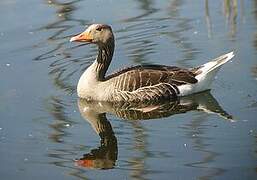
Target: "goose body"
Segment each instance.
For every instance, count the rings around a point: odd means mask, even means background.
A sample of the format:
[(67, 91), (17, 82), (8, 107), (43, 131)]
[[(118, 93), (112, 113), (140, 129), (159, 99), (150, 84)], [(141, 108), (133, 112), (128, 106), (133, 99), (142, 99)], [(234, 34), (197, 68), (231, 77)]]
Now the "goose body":
[(142, 65), (126, 68), (120, 71), (107, 76), (105, 74), (111, 62), (114, 50), (114, 36), (110, 26), (102, 24), (93, 24), (80, 34), (72, 37), (70, 41), (86, 42), (93, 43), (98, 45), (98, 55), (94, 63), (87, 68), (80, 78), (77, 88), (78, 96), (83, 99), (101, 101), (129, 101), (133, 102), (146, 101), (157, 101), (174, 99), (180, 96), (184, 96), (210, 89), (210, 86), (216, 74), (222, 65), (232, 59), (234, 55), (233, 52), (223, 55), (205, 64), (195, 68), (187, 69), (174, 66), (156, 65)]

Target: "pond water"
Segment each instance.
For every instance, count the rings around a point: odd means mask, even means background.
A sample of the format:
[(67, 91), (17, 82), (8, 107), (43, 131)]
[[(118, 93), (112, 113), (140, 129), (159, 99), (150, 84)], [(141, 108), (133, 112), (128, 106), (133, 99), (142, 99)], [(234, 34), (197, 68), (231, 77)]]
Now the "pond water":
[[(96, 1), (74, 0), (0, 0), (0, 38), (1, 42), (0, 49), (0, 156), (1, 162), (0, 179), (162, 179), (257, 179), (257, 32), (257, 1), (251, 0), (182, 1), (178, 0), (163, 1), (143, 0), (125, 1), (102, 0)], [(211, 91), (183, 98), (179, 101), (166, 104), (149, 113), (127, 110), (125, 105), (121, 108), (114, 105), (84, 102), (76, 97), (76, 84), (81, 74), (94, 60), (98, 49), (93, 45), (84, 46), (68, 42), (71, 36), (80, 32), (88, 25), (101, 22), (111, 25), (116, 36), (116, 46), (114, 58), (108, 73), (126, 66), (142, 64), (162, 64), (189, 67), (200, 65), (217, 56), (234, 50), (235, 54), (233, 61), (223, 66), (213, 84)]]

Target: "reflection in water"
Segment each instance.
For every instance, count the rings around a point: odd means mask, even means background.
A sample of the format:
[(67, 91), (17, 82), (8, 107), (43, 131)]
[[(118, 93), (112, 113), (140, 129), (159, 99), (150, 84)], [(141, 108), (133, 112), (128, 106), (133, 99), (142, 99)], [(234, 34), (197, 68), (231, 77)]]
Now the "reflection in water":
[[(223, 11), (225, 18), (226, 22), (229, 27), (230, 28), (229, 33), (231, 37), (235, 37), (237, 29), (237, 25), (238, 9), (239, 8), (238, 4), (238, 0), (224, 0), (223, 3)], [(209, 10), (209, 0), (205, 0), (205, 17), (208, 34), (208, 37), (212, 37), (212, 27), (211, 18)], [(244, 0), (240, 0), (240, 8), (242, 19), (244, 15)], [(210, 9), (212, 9), (211, 7)]]
[[(254, 15), (256, 24), (257, 26), (257, 1), (256, 0), (252, 2), (255, 2), (253, 3), (255, 8), (254, 9)], [(257, 63), (256, 65), (252, 67), (252, 73), (255, 78), (256, 81), (257, 79)], [(256, 53), (257, 51), (257, 30), (255, 33), (255, 37), (253, 43), (254, 48), (255, 46)]]
[(155, 8), (154, 7), (154, 2), (151, 0), (138, 0), (138, 6), (140, 10), (141, 14), (125, 19), (122, 20), (123, 23), (125, 23), (126, 28), (123, 29), (117, 32), (125, 32), (126, 34), (121, 38), (119, 39), (125, 40), (123, 44), (128, 52), (129, 56), (134, 63), (141, 64), (145, 64), (149, 63), (149, 61), (147, 57), (151, 54), (155, 53), (155, 48), (157, 44), (153, 42), (153, 38), (155, 33), (160, 27), (155, 23), (162, 19), (150, 18), (148, 17), (150, 17), (159, 10)]
[(206, 131), (208, 131), (208, 126), (207, 128), (204, 124), (208, 117), (207, 115), (200, 115), (202, 116), (194, 117), (190, 123), (185, 125), (183, 127), (186, 132), (186, 136), (190, 139), (192, 140), (193, 149), (202, 154), (202, 159), (195, 162), (186, 163), (185, 166), (191, 167), (204, 170), (204, 171), (203, 175), (199, 176), (198, 179), (205, 179), (203, 180), (211, 179), (214, 177), (218, 177), (226, 171), (227, 170), (217, 167), (211, 167), (209, 166), (211, 162), (215, 161), (215, 159), (219, 154), (209, 148), (207, 148), (211, 145), (205, 142), (210, 141), (210, 137), (206, 137)]
[[(256, 26), (257, 26), (257, 0), (255, 0), (253, 4), (254, 4), (254, 14)], [(255, 64), (252, 68), (252, 73), (256, 81), (257, 81), (257, 64)], [(257, 30), (255, 33), (255, 37), (253, 43), (254, 48), (255, 46), (255, 50), (257, 53)], [(257, 135), (255, 132), (255, 148), (254, 153), (255, 151), (255, 156), (257, 156)], [(255, 98), (255, 100), (251, 105), (251, 107), (257, 108), (257, 101)], [(257, 166), (255, 166), (255, 169), (254, 169), (257, 174)]]
[[(147, 157), (145, 148), (148, 146), (144, 145), (147, 141), (144, 131), (137, 120), (155, 119), (158, 118), (171, 116), (171, 115), (184, 113), (195, 110), (210, 113), (214, 113), (228, 120), (232, 119), (232, 116), (225, 112), (214, 98), (209, 92), (205, 92), (198, 94), (181, 98), (177, 101), (160, 104), (140, 104), (120, 103), (94, 102), (89, 102), (82, 99), (77, 100), (80, 112), (83, 118), (90, 123), (92, 127), (101, 139), (101, 145), (99, 148), (91, 150), (91, 152), (84, 155), (81, 159), (77, 161), (77, 164), (85, 167), (105, 169), (112, 168), (115, 164), (117, 157), (118, 150), (117, 147), (117, 141), (110, 122), (106, 118), (106, 113), (111, 113), (122, 119), (133, 120), (129, 121), (135, 128), (135, 140), (136, 138), (135, 150), (140, 150), (144, 156), (130, 160), (130, 163), (132, 171), (131, 175), (134, 177), (142, 177), (144, 172), (146, 171), (144, 164)], [(202, 159), (205, 163), (213, 161), (215, 157), (215, 153), (211, 153), (210, 157)], [(204, 119), (193, 121), (195, 127), (200, 125)], [(199, 149), (205, 149), (200, 140), (199, 142), (197, 142)]]
[(186, 63), (189, 60), (195, 59), (197, 54), (199, 53), (199, 51), (192, 43), (189, 37), (185, 34), (193, 28), (191, 24), (189, 24), (193, 21), (190, 18), (181, 16), (179, 12), (180, 8), (184, 3), (183, 1), (177, 0), (172, 0), (169, 6), (168, 13), (175, 23), (177, 23), (171, 28), (173, 29), (163, 33), (164, 34), (168, 35), (176, 45), (179, 48), (176, 50), (181, 52), (183, 57), (182, 58), (177, 60), (177, 61), (180, 65), (186, 67), (190, 65)]
[(78, 106), (81, 108), (80, 111), (84, 119), (88, 120), (92, 127), (95, 131), (100, 137), (100, 147), (91, 150), (91, 152), (89, 153), (84, 154), (83, 157), (76, 161), (77, 165), (89, 168), (106, 169), (108, 169), (113, 168), (117, 159), (118, 150), (117, 145), (117, 140), (113, 131), (110, 123), (106, 118), (106, 117), (105, 113), (99, 113), (90, 108)]
[[(48, 134), (50, 140), (55, 143), (62, 145), (66, 144), (65, 140), (63, 139), (69, 135), (69, 134), (66, 130), (66, 128), (70, 126), (72, 122), (67, 115), (66, 117), (66, 112), (68, 104), (67, 105), (64, 101), (57, 97), (52, 97), (48, 100), (47, 105), (47, 109), (52, 116), (53, 120), (53, 122), (49, 125), (52, 129), (52, 131)], [(73, 159), (69, 158), (70, 155), (74, 155), (74, 151), (63, 148), (57, 148), (57, 146), (54, 148), (49, 150), (47, 156), (51, 158), (52, 159), (49, 163), (59, 167), (69, 167), (68, 163)]]
[(130, 122), (133, 128), (133, 140), (134, 138), (133, 147), (133, 156), (131, 156), (128, 160), (128, 165), (130, 168), (130, 176), (134, 179), (146, 179), (145, 177), (147, 173), (146, 165), (145, 165), (147, 157), (149, 157), (149, 155), (147, 152), (147, 144), (148, 144), (147, 140), (146, 129), (142, 126), (140, 121), (132, 121)]
[(72, 123), (66, 115), (66, 110), (68, 105), (59, 98), (57, 97), (51, 97), (50, 101), (47, 103), (49, 103), (47, 108), (50, 114), (51, 114), (55, 121), (50, 125), (53, 130), (54, 130), (49, 136), (50, 139), (54, 142), (58, 143), (62, 143), (63, 142), (63, 138), (69, 134), (64, 130), (64, 129)]
[(230, 30), (230, 34), (233, 38), (235, 36), (237, 27), (237, 19), (238, 9), (238, 5), (237, 0), (224, 0), (224, 12), (226, 19), (227, 23), (228, 23), (231, 29)]
[(232, 117), (221, 108), (218, 103), (208, 90), (207, 92), (200, 93), (184, 97), (182, 97), (176, 101), (165, 102), (161, 104), (157, 104), (149, 103), (148, 104), (142, 103), (135, 103), (122, 102), (118, 103), (100, 102), (89, 102), (82, 99), (79, 100), (79, 108), (81, 112), (83, 112), (81, 108), (85, 106), (85, 109), (92, 109), (100, 113), (105, 113), (107, 112), (113, 114), (122, 119), (136, 120), (159, 119), (163, 117), (167, 117), (172, 115), (177, 114), (185, 113), (189, 111), (194, 110), (204, 111), (208, 113), (214, 113), (226, 119), (232, 119)]
[(72, 157), (76, 156), (76, 152), (80, 149), (86, 148), (80, 145), (78, 146), (71, 145), (66, 141), (65, 142), (65, 138), (69, 137), (70, 134), (68, 133), (67, 129), (74, 124), (74, 121), (66, 114), (69, 114), (68, 109), (70, 109), (70, 104), (74, 104), (72, 102), (68, 102), (61, 99), (63, 98), (53, 96), (48, 100), (47, 104), (47, 108), (53, 119), (53, 123), (52, 121), (49, 126), (53, 129), (52, 130), (49, 135), (49, 139), (53, 142), (55, 143), (54, 147), (49, 149), (47, 155), (52, 160), (48, 163), (54, 165), (58, 167), (61, 167), (69, 169), (69, 173), (70, 175), (84, 179), (86, 179), (86, 178), (83, 171), (74, 167), (73, 162), (72, 164), (74, 158)]
[(212, 36), (212, 25), (209, 13), (209, 4), (208, 0), (205, 0), (205, 17), (208, 34), (208, 37), (211, 38)]
[[(47, 50), (43, 49), (43, 53), (34, 58), (35, 61), (53, 60), (49, 67), (50, 69), (49, 75), (53, 78), (54, 83), (56, 87), (69, 93), (74, 93), (75, 87), (70, 80), (73, 75), (81, 71), (81, 69), (84, 69), (87, 64), (87, 61), (91, 55), (87, 55), (83, 57), (74, 59), (71, 56), (69, 49), (73, 49), (65, 46), (69, 42), (68, 40), (71, 33), (68, 32), (75, 26), (72, 24), (76, 24), (77, 26), (86, 24), (86, 21), (78, 19), (72, 18), (72, 13), (76, 10), (75, 5), (81, 0), (75, 0), (67, 2), (62, 2), (55, 0), (49, 0), (51, 1), (46, 1), (50, 8), (53, 8), (57, 9), (56, 15), (58, 19), (54, 22), (40, 28), (39, 31), (47, 30), (49, 32), (55, 32), (50, 36), (48, 37), (46, 42), (42, 45), (42, 43), (36, 46), (38, 48), (44, 48), (44, 44), (47, 46)], [(81, 63), (80, 59), (84, 59)]]
[(158, 53), (157, 49), (159, 45), (155, 42), (161, 36), (167, 36), (171, 38), (173, 43), (177, 46), (177, 49), (174, 49), (175, 52), (181, 52), (182, 56), (182, 59), (177, 59), (177, 63), (183, 66), (189, 66), (185, 61), (194, 59), (198, 51), (192, 44), (189, 38), (185, 36), (187, 32), (192, 29), (192, 26), (190, 25), (191, 19), (183, 17), (180, 17), (179, 12), (180, 6), (183, 6), (183, 1), (173, 0), (168, 6), (168, 16), (161, 17), (157, 15), (160, 11), (160, 9), (154, 7), (155, 2), (150, 0), (138, 0), (138, 7), (142, 13), (133, 17), (122, 20), (125, 26), (126, 27), (119, 31), (117, 31), (127, 33), (118, 39), (123, 42), (123, 44), (128, 52), (128, 57), (130, 57), (132, 61), (137, 64), (143, 64), (156, 63), (159, 59), (155, 59), (151, 63), (148, 56), (153, 54)]
[(139, 15), (132, 17), (128, 18), (122, 21), (129, 22), (140, 21), (140, 19), (147, 17), (152, 14), (158, 11), (159, 10), (153, 7), (154, 2), (151, 0), (136, 0), (138, 3), (138, 5), (141, 13), (141, 11), (143, 12)]

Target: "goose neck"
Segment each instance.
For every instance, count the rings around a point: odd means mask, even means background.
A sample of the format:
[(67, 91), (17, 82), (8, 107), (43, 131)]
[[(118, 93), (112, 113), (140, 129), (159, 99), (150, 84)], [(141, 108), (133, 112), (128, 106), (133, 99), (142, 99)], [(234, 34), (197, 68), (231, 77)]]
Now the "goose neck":
[(96, 68), (96, 72), (99, 80), (101, 81), (105, 80), (105, 76), (111, 62), (113, 56), (114, 50), (114, 42), (113, 40), (103, 45), (98, 45), (98, 55), (96, 61), (97, 65)]

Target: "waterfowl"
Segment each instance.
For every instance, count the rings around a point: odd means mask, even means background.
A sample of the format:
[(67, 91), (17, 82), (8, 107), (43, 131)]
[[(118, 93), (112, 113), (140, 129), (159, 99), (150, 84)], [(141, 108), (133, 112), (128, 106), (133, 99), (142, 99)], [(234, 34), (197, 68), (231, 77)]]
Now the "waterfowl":
[(222, 65), (232, 59), (234, 55), (233, 51), (218, 57), (207, 63), (194, 68), (187, 69), (174, 66), (158, 65), (140, 65), (127, 68), (107, 76), (106, 75), (107, 70), (111, 62), (114, 53), (115, 41), (112, 29), (109, 25), (103, 24), (92, 24), (83, 32), (74, 36), (69, 40), (72, 42), (82, 42), (96, 44), (98, 47), (98, 54), (96, 60), (85, 71), (80, 78), (77, 87), (77, 92), (79, 97), (88, 100), (100, 101), (117, 102), (126, 101), (131, 102), (154, 101), (170, 100), (175, 99), (179, 96), (184, 96), (210, 89), (210, 86), (216, 74)]

